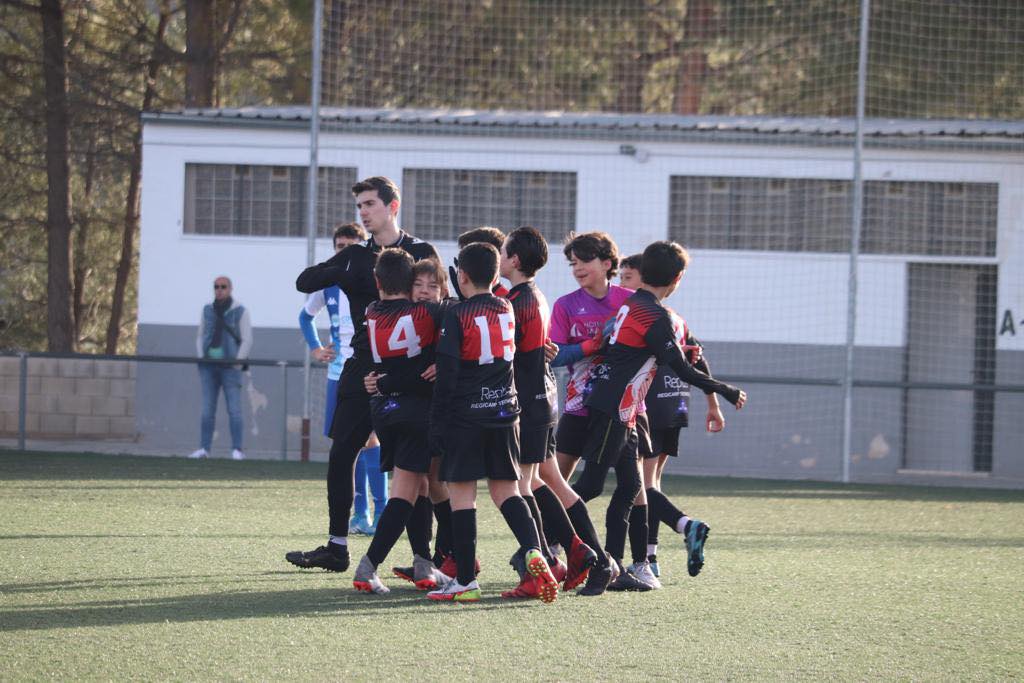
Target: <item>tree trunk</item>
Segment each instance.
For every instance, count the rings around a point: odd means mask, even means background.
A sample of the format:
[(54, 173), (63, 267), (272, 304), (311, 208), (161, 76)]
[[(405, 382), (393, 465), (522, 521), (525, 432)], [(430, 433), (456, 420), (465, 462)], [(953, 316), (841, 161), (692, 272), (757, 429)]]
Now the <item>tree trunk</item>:
[(186, 0), (186, 43), (185, 106), (190, 107), (212, 107), (216, 69), (216, 54), (214, 30), (214, 0)]
[[(108, 324), (105, 343), (105, 353), (114, 355), (117, 351), (124, 305), (124, 299), (134, 254), (134, 238), (139, 226), (141, 165), (142, 157), (142, 131), (140, 122), (137, 129), (133, 142), (129, 179), (122, 230), (121, 250), (111, 302), (111, 312)], [(157, 54), (159, 47), (163, 42), (171, 11), (163, 3), (156, 32), (153, 51), (147, 67), (142, 111), (150, 109), (155, 96), (155, 86), (160, 64)]]
[(92, 209), (92, 195), (96, 170), (96, 129), (92, 126), (86, 133), (89, 137), (86, 150), (82, 201), (76, 204), (80, 212), (75, 222), (73, 282), (73, 295), (72, 308), (75, 342), (80, 343), (85, 313), (85, 300), (84, 296), (86, 283), (89, 273), (85, 256), (88, 245), (88, 239)]
[(707, 47), (713, 32), (714, 6), (713, 0), (688, 0), (686, 15), (683, 22), (684, 40), (688, 47), (683, 50), (674, 101), (674, 112), (680, 114), (699, 114), (704, 88), (704, 81), (708, 68)]
[(64, 40), (64, 15), (60, 0), (41, 0), (43, 69), (44, 77), (46, 146), (45, 157), (47, 173), (47, 251), (48, 255), (47, 276), (47, 324), (48, 350), (52, 352), (70, 352), (74, 350), (72, 314), (71, 265), (71, 197), (69, 183), (69, 120), (67, 94), (66, 54)]

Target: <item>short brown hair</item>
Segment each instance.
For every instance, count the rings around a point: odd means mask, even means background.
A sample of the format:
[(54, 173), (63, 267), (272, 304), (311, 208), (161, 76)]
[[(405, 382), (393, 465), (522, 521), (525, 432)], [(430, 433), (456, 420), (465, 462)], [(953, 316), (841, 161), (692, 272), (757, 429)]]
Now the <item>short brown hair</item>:
[(400, 193), (396, 184), (389, 178), (382, 176), (373, 176), (360, 181), (356, 183), (352, 186), (352, 194), (357, 195), (363, 192), (370, 191), (376, 191), (381, 201), (386, 205), (390, 205), (392, 201), (396, 200), (400, 201)]
[(506, 236), (500, 229), (494, 227), (484, 226), (465, 231), (456, 238), (460, 249), (470, 244), (479, 242), (490, 244), (500, 251)]
[(591, 261), (595, 259), (608, 260), (612, 263), (606, 274), (606, 278), (609, 280), (616, 275), (619, 262), (619, 255), (617, 246), (610, 236), (604, 232), (595, 231), (579, 234), (571, 231), (567, 237), (563, 252), (566, 258), (570, 259), (574, 256), (583, 261)]
[(619, 264), (619, 268), (628, 268), (639, 271), (641, 268), (643, 256), (642, 254), (634, 254), (622, 259)]
[(482, 288), (489, 287), (498, 276), (499, 255), (497, 250), (492, 244), (481, 242), (475, 242), (469, 244), (461, 249), (458, 255), (459, 270), (463, 271), (475, 287)]
[(359, 241), (365, 241), (367, 238), (367, 234), (363, 228), (358, 224), (353, 222), (339, 224), (335, 229), (333, 235), (334, 242), (339, 238), (352, 239)]
[(389, 295), (409, 294), (412, 288), (414, 263), (411, 255), (403, 249), (395, 248), (386, 248), (379, 254), (374, 270), (374, 274), (379, 282), (381, 291)]
[(641, 269), (640, 273), (642, 282), (650, 286), (661, 287), (670, 285), (678, 275), (685, 271), (690, 259), (689, 255), (685, 248), (675, 242), (663, 241), (658, 241), (647, 246), (643, 253)]
[(425, 274), (433, 277), (440, 288), (442, 299), (448, 298), (449, 294), (448, 281), (447, 275), (439, 260), (433, 257), (427, 257), (415, 263), (413, 269), (413, 280)]

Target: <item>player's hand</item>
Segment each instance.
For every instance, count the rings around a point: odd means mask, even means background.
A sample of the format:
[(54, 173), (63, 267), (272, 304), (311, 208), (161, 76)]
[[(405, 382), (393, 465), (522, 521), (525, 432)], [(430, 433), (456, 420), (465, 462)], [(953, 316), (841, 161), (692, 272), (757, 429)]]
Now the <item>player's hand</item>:
[(329, 363), (333, 361), (336, 356), (334, 349), (331, 347), (323, 347), (311, 350), (311, 355), (314, 360), (323, 363)]
[(725, 421), (718, 404), (713, 405), (709, 405), (706, 416), (706, 428), (707, 432), (712, 433), (720, 432), (724, 429)]
[(375, 372), (372, 372), (364, 377), (364, 389), (371, 395), (376, 395), (379, 393), (377, 384), (379, 378), (384, 375), (379, 375)]
[(598, 352), (604, 342), (603, 332), (599, 331), (593, 337), (582, 342), (581, 347), (584, 356), (591, 356)]
[(737, 410), (741, 409), (745, 405), (747, 398), (745, 391), (741, 390), (739, 392), (739, 396), (737, 400), (734, 404)]
[(546, 338), (544, 348), (545, 361), (549, 363), (557, 356), (559, 348), (558, 345), (553, 342), (549, 339)]
[(682, 345), (682, 350), (687, 360), (691, 365), (695, 365), (701, 359), (703, 348), (699, 345), (687, 345)]
[(432, 364), (421, 374), (421, 378), (427, 381), (435, 381), (437, 372), (436, 364)]

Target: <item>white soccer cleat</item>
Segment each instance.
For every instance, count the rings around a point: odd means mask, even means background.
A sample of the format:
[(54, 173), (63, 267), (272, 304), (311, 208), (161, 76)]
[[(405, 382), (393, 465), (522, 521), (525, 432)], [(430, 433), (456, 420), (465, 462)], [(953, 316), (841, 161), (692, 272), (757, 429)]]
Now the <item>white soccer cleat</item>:
[(630, 565), (627, 571), (640, 581), (648, 585), (654, 589), (659, 589), (663, 587), (660, 581), (654, 574), (649, 562), (645, 561)]
[(204, 448), (200, 448), (186, 456), (190, 459), (195, 459), (208, 458), (210, 453)]
[(247, 459), (245, 455), (241, 450), (237, 449), (233, 449), (232, 454), (232, 459), (238, 461)]

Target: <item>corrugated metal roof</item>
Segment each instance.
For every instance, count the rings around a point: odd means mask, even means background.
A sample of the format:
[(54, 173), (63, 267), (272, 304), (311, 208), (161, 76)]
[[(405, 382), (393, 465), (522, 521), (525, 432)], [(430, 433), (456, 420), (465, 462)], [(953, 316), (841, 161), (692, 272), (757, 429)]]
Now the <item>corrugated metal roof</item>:
[[(854, 118), (746, 116), (723, 116), (549, 112), (453, 109), (344, 108), (326, 107), (321, 109), (321, 121), (333, 129), (377, 131), (384, 130), (448, 133), (488, 133), (633, 136), (674, 138), (683, 135), (690, 137), (749, 136), (835, 138), (852, 138), (855, 128)], [(1018, 143), (1024, 140), (1024, 121), (905, 119), (865, 119), (864, 135), (869, 138), (883, 139), (902, 138), (922, 141), (961, 140)], [(307, 106), (188, 109), (144, 113), (143, 121), (205, 124), (308, 125), (311, 109)]]

